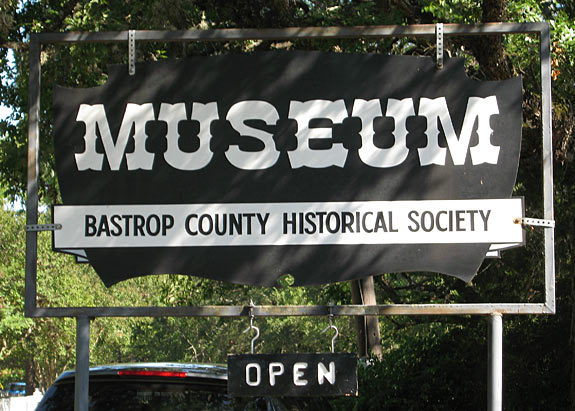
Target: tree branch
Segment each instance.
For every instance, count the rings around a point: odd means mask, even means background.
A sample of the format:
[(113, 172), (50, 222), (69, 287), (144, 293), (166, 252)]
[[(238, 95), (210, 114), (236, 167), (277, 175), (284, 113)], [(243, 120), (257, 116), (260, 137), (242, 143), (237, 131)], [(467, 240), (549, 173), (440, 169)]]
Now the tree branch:
[(27, 50), (29, 49), (29, 43), (20, 42), (6, 41), (0, 41), (0, 48), (3, 48), (10, 49), (18, 51)]

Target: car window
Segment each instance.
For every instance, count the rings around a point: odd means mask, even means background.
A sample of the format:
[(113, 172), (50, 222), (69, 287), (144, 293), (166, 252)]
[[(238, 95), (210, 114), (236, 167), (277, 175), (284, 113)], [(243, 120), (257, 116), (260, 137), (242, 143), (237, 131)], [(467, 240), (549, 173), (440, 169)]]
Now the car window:
[[(225, 386), (217, 385), (147, 382), (108, 381), (90, 381), (89, 406), (90, 411), (195, 411), (206, 410), (223, 411), (234, 410), (256, 411), (263, 410), (267, 411), (318, 410), (327, 410), (331, 409), (326, 401), (314, 398), (235, 398), (228, 395)], [(74, 386), (73, 382), (56, 384), (48, 390), (36, 411), (74, 411)]]

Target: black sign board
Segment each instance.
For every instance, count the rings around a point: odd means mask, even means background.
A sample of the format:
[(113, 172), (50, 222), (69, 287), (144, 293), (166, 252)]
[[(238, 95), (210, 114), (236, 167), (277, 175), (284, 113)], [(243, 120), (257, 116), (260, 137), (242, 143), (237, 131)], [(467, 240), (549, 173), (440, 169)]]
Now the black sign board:
[(235, 396), (354, 396), (358, 395), (357, 366), (358, 362), (356, 354), (344, 353), (321, 353), (317, 354), (254, 354), (228, 355), (228, 392)]
[(297, 285), (329, 283), (397, 271), (433, 271), (471, 280), (488, 251), (522, 244), (523, 232), (512, 220), (524, 216), (521, 199), (510, 199), (518, 167), (521, 131), (521, 78), (495, 82), (477, 82), (466, 77), (462, 60), (452, 59), (439, 71), (431, 58), (310, 52), (270, 52), (262, 53), (191, 58), (186, 60), (138, 64), (135, 76), (129, 76), (125, 66), (110, 66), (108, 83), (95, 89), (56, 89), (54, 95), (55, 158), (63, 205), (55, 207), (53, 219), (63, 227), (54, 233), (54, 248), (87, 259), (107, 285), (140, 275), (176, 273), (202, 276), (236, 283), (273, 285), (282, 274), (292, 274)]

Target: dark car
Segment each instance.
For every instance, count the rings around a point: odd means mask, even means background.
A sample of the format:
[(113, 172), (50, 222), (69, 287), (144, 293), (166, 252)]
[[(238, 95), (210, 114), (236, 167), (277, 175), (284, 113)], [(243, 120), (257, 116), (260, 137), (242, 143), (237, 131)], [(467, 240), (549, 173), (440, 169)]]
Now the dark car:
[[(90, 368), (89, 387), (89, 410), (94, 411), (135, 411), (152, 410), (157, 411), (209, 410), (331, 410), (329, 404), (323, 398), (296, 398), (292, 397), (280, 398), (245, 398), (233, 397), (227, 394), (227, 370), (226, 366), (190, 364), (162, 363), (143, 363), (136, 364), (101, 366)], [(46, 392), (35, 411), (74, 411), (74, 387), (75, 375), (74, 371), (65, 371)]]

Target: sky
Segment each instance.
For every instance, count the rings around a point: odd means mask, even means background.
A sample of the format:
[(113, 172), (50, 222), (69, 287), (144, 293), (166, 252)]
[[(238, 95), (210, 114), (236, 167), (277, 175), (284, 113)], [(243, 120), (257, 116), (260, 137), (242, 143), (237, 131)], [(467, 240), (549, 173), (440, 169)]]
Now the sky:
[(11, 110), (3, 105), (0, 105), (0, 120), (3, 120), (9, 117)]

